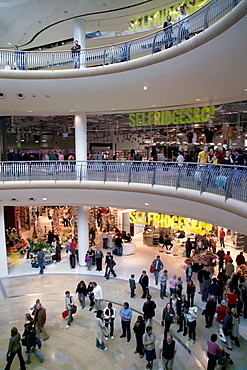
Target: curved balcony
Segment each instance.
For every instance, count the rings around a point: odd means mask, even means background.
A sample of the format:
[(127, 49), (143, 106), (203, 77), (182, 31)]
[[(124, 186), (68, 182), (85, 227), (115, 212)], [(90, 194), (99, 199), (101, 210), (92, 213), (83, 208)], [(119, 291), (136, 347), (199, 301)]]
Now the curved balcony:
[(225, 200), (232, 198), (243, 202), (247, 202), (247, 166), (234, 166), (214, 164), (201, 164), (191, 163), (179, 164), (175, 162), (156, 162), (144, 161), (140, 162), (122, 161), (53, 161), (45, 162), (33, 161), (31, 162), (0, 162), (0, 182), (25, 181), (31, 182), (39, 180), (52, 181), (66, 180), (79, 182), (90, 181), (116, 182), (146, 184), (153, 186), (158, 185), (172, 187), (176, 189), (181, 188), (200, 191), (201, 194), (205, 192), (214, 194), (224, 196)]
[(241, 0), (212, 0), (199, 10), (180, 21), (175, 23), (171, 26), (152, 33), (143, 37), (137, 38), (128, 42), (120, 43), (113, 45), (95, 48), (81, 50), (79, 54), (72, 55), (71, 51), (43, 52), (32, 52), (17, 50), (13, 51), (5, 50), (1, 50), (0, 55), (0, 68), (4, 69), (29, 70), (49, 70), (53, 71), (59, 69), (82, 68), (86, 67), (103, 66), (136, 59), (144, 56), (156, 54), (162, 50), (179, 45), (183, 40), (188, 39), (203, 32), (209, 27), (214, 24), (235, 8)]
[(247, 167), (212, 165), (199, 165), (195, 163), (187, 163), (180, 166), (176, 163), (168, 162), (91, 161), (57, 162), (2, 162), (0, 166), (0, 201), (2, 206), (11, 205), (42, 205), (46, 203), (50, 205), (105, 206), (120, 208), (127, 208), (179, 215), (183, 217), (189, 217), (229, 228), (245, 234), (246, 230), (247, 209), (246, 205), (247, 199)]

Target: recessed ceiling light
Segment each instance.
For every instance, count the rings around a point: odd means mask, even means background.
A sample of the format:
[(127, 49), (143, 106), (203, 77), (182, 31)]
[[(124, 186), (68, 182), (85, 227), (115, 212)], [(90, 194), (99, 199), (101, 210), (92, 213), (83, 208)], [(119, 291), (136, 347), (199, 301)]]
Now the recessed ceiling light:
[(38, 21), (39, 24), (43, 23), (41, 22), (43, 21)]
[(70, 110), (70, 112), (74, 112), (74, 110)]
[(46, 201), (48, 199), (44, 197), (43, 200), (44, 201)]
[(115, 108), (111, 108), (111, 110), (115, 110)]
[(33, 110), (28, 110), (28, 113), (31, 113), (32, 111)]
[(153, 106), (152, 104), (152, 107), (156, 107), (158, 106), (154, 104)]
[(145, 202), (145, 206), (149, 206), (149, 203)]
[(149, 88), (146, 86), (144, 86), (143, 89), (146, 90)]
[(10, 46), (11, 44), (11, 42), (6, 43)]
[(22, 139), (21, 138), (21, 142), (24, 142), (26, 140)]
[(48, 95), (44, 95), (48, 98), (51, 96), (47, 94)]
[(69, 12), (65, 10), (64, 13), (67, 14)]
[(245, 88), (244, 91), (247, 92), (247, 88)]
[(202, 100), (199, 98), (194, 99), (197, 101), (198, 101)]

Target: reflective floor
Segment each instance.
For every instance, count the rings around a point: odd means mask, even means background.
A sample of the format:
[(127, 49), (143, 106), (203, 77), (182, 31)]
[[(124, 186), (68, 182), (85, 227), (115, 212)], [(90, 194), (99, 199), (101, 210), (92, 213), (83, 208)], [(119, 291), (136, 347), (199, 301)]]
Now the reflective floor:
[[(26, 367), (32, 369), (115, 369), (133, 370), (146, 368), (146, 358), (139, 359), (139, 355), (135, 354), (135, 339), (133, 334), (130, 342), (119, 338), (121, 334), (119, 311), (123, 302), (128, 301), (133, 311), (132, 327), (144, 301), (141, 297), (141, 289), (138, 285), (136, 292), (136, 298), (130, 299), (128, 279), (131, 273), (135, 273), (137, 281), (143, 268), (149, 271), (150, 264), (161, 248), (143, 246), (142, 234), (138, 234), (133, 240), (137, 247), (136, 253), (131, 256), (115, 257), (117, 278), (104, 281), (103, 272), (92, 271), (88, 272), (85, 267), (78, 267), (74, 270), (70, 269), (68, 260), (64, 252), (60, 263), (47, 266), (44, 275), (38, 275), (38, 269), (31, 268), (30, 261), (23, 258), (18, 265), (9, 265), (9, 277), (1, 280), (0, 305), (0, 368), (4, 368), (10, 330), (12, 326), (16, 326), (22, 334), (24, 320), (24, 316), (38, 297), (47, 309), (47, 322), (46, 326), (50, 339), (44, 342), (41, 351), (46, 358), (41, 365), (36, 357), (32, 356), (32, 363)], [(108, 347), (107, 351), (102, 352), (95, 347), (96, 330), (95, 325), (95, 315), (93, 311), (89, 312), (89, 303), (87, 298), (85, 310), (80, 309), (75, 292), (76, 285), (82, 278), (87, 283), (94, 280), (102, 287), (104, 300), (102, 304), (103, 308), (107, 305), (107, 301), (113, 301), (118, 315), (115, 322), (115, 338), (105, 343)], [(199, 307), (197, 322), (197, 335), (195, 345), (187, 341), (187, 337), (183, 337), (181, 333), (177, 333), (178, 326), (175, 322), (170, 328), (178, 344), (178, 352), (176, 356), (173, 369), (204, 369), (207, 363), (206, 352), (206, 341), (213, 332), (217, 333), (217, 325), (214, 320), (213, 328), (206, 330), (204, 319), (200, 312), (204, 305), (200, 300), (200, 295), (196, 294), (196, 303)], [(156, 345), (156, 351), (158, 355), (158, 346), (163, 337), (163, 329), (160, 325), (162, 311), (169, 299), (161, 300), (159, 296), (159, 292), (154, 283), (153, 275), (149, 273), (150, 278), (151, 294), (157, 305), (154, 327), (154, 332), (157, 338)], [(246, 321), (241, 316), (240, 336), (240, 348), (234, 346), (231, 355), (234, 365), (228, 367), (234, 369), (246, 369), (246, 346), (247, 342), (244, 338), (247, 334)], [(169, 277), (174, 273), (182, 277), (185, 285), (185, 267), (182, 255), (183, 248), (179, 247), (177, 256), (160, 253), (162, 261), (169, 272)], [(75, 297), (78, 307), (78, 311), (74, 316), (74, 320), (70, 328), (66, 330), (66, 320), (62, 319), (61, 313), (64, 309), (64, 290), (70, 290)], [(15, 359), (12, 366), (13, 370), (19, 368), (19, 360)], [(157, 358), (154, 362), (154, 369), (159, 369), (159, 363)], [(238, 252), (232, 249), (233, 260)], [(99, 234), (97, 242), (101, 244), (101, 238)], [(226, 347), (222, 342), (218, 341), (218, 345)], [(193, 280), (197, 283), (197, 278), (194, 273)]]

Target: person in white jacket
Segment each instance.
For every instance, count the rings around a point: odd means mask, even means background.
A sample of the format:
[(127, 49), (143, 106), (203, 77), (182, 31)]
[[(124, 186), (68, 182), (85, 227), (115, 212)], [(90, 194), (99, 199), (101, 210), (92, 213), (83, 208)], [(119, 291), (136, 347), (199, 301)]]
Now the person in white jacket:
[(192, 340), (193, 345), (195, 343), (196, 335), (195, 331), (196, 329), (196, 322), (197, 312), (198, 310), (196, 306), (192, 306), (194, 307), (189, 307), (189, 310), (185, 309), (184, 315), (188, 326), (189, 332), (189, 334), (188, 341)]
[(101, 309), (101, 303), (103, 300), (102, 289), (99, 285), (98, 286), (96, 282), (92, 282), (92, 286), (94, 287), (93, 292), (94, 297), (95, 301), (95, 311), (94, 311), (95, 313), (99, 310)]
[[(114, 323), (116, 316), (116, 312), (115, 308), (112, 307), (112, 303), (110, 301), (103, 311), (104, 315), (106, 329), (107, 327), (108, 329), (110, 324), (110, 338), (113, 339), (114, 339)], [(106, 336), (105, 334), (105, 339), (108, 340), (109, 335), (109, 331)]]

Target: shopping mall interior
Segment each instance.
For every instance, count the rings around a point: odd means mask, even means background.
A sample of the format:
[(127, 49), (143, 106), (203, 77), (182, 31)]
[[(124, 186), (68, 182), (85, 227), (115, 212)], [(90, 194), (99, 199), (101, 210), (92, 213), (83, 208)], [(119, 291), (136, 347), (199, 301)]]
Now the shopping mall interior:
[[(28, 0), (19, 4), (13, 1), (1, 5), (0, 53), (0, 155), (0, 233), (2, 241), (0, 249), (0, 368), (5, 368), (10, 332), (14, 325), (22, 335), (26, 315), (38, 298), (47, 310), (46, 328), (50, 339), (42, 341), (43, 363), (33, 354), (27, 368), (32, 369), (133, 370), (146, 368), (147, 361), (136, 353), (136, 339), (132, 329), (143, 308), (142, 290), (138, 281), (144, 269), (149, 277), (149, 292), (156, 304), (153, 328), (156, 338), (155, 346), (157, 358), (153, 363), (153, 370), (164, 369), (159, 357), (159, 346), (164, 337), (164, 329), (161, 325), (163, 311), (171, 296), (160, 298), (160, 287), (149, 267), (158, 254), (169, 276), (181, 277), (183, 294), (187, 294), (186, 268), (192, 263), (192, 280), (196, 287), (194, 305), (198, 308), (195, 343), (178, 330), (177, 318), (172, 324), (170, 330), (176, 343), (177, 351), (172, 369), (207, 369), (207, 341), (214, 332), (218, 335), (217, 343), (228, 352), (234, 364), (227, 363), (225, 367), (239, 370), (246, 369), (247, 323), (243, 308), (239, 310), (239, 348), (232, 339), (232, 350), (221, 340), (215, 315), (212, 328), (205, 327), (204, 308), (198, 278), (199, 268), (203, 265), (212, 278), (218, 278), (222, 233), (224, 232), (225, 253), (230, 252), (235, 272), (237, 268), (236, 258), (241, 251), (247, 261), (246, 208), (246, 175), (244, 167), (239, 184), (232, 174), (233, 191), (229, 186), (214, 184), (209, 188), (185, 167), (182, 176), (176, 163), (180, 151), (197, 173), (198, 155), (206, 145), (214, 151), (216, 146), (224, 158), (229, 148), (237, 157), (236, 150), (246, 159), (247, 147), (247, 91), (246, 70), (247, 50), (242, 46), (246, 31), (247, 1), (224, 0), (162, 1), (110, 0), (101, 4), (94, 0), (49, 1), (49, 6), (37, 0)], [(116, 311), (114, 339), (105, 340), (106, 352), (95, 348), (96, 332), (96, 319), (87, 296), (85, 308), (81, 310), (75, 287), (82, 279), (88, 284), (94, 280), (103, 290), (102, 310), (111, 301)], [(122, 337), (120, 309), (127, 300), (133, 312), (130, 342)], [(66, 329), (67, 321), (61, 315), (65, 308), (65, 293), (69, 289), (78, 308), (70, 327)], [(86, 266), (86, 257), (89, 246), (95, 251), (99, 248), (104, 254), (102, 270), (97, 272), (94, 258), (92, 266)], [(114, 254), (116, 277), (105, 278), (105, 256), (108, 251)], [(96, 177), (82, 177), (78, 163), (95, 166), (103, 164)], [(155, 167), (161, 177), (177, 176), (178, 180), (165, 185), (155, 184)], [(188, 36), (184, 36), (181, 5), (185, 6), (190, 29)], [(117, 163), (118, 172), (109, 180), (106, 175), (106, 163)], [(44, 250), (44, 273), (40, 275), (37, 257), (38, 249)], [(131, 274), (135, 274), (136, 297), (130, 298), (129, 281)], [(68, 245), (74, 237), (77, 251), (74, 267)], [(123, 256), (118, 256), (115, 241), (118, 234), (122, 237)], [(134, 154), (140, 154), (145, 167), (133, 167)], [(61, 246), (61, 258), (57, 258), (56, 246), (48, 236), (55, 237)], [(185, 245), (189, 237), (194, 247), (190, 256), (186, 255)], [(241, 282), (246, 287), (246, 263), (241, 265)], [(78, 40), (81, 48), (79, 58), (73, 51), (74, 40)], [(129, 163), (127, 181), (119, 170)], [(127, 45), (129, 53), (126, 59), (121, 59), (121, 52)], [(19, 361), (16, 355), (11, 368), (19, 369)], [(168, 14), (172, 17), (171, 25), (163, 26)], [(172, 242), (170, 251), (164, 246), (165, 240)], [(174, 42), (167, 47), (167, 38), (170, 34)], [(244, 302), (244, 295), (239, 294), (239, 300)], [(26, 355), (24, 345), (22, 351), (25, 361)], [(182, 178), (188, 182), (182, 187)]]

